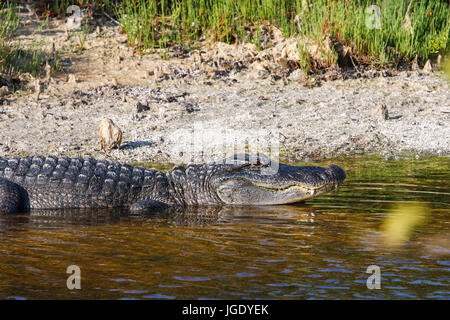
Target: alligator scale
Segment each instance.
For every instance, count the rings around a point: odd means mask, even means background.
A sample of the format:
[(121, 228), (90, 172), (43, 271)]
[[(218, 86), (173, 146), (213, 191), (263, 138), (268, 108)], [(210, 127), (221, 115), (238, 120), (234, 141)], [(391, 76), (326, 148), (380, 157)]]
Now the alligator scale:
[[(313, 197), (334, 189), (345, 180), (345, 171), (336, 165), (331, 165), (326, 168), (307, 166), (298, 167), (275, 163), (263, 154), (251, 155), (237, 155), (219, 162), (204, 164), (191, 164), (186, 167), (177, 166), (167, 172), (102, 160), (63, 157), (43, 156), (16, 158), (0, 158), (0, 214), (26, 212), (32, 209), (99, 208), (118, 207), (130, 208), (131, 212), (159, 211), (166, 208), (209, 205), (270, 205), (294, 203)], [(271, 173), (267, 173), (269, 168), (277, 168)]]

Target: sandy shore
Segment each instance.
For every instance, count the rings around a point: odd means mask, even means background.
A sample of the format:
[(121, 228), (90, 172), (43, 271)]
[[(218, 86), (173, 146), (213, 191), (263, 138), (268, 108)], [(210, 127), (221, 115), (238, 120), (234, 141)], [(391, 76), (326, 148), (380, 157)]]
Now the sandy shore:
[[(401, 73), (397, 76), (326, 82), (319, 87), (309, 88), (294, 83), (286, 85), (266, 80), (225, 79), (208, 81), (167, 81), (160, 83), (135, 86), (108, 85), (89, 89), (77, 89), (70, 94), (45, 96), (36, 102), (33, 95), (4, 100), (0, 108), (0, 156), (47, 154), (100, 157), (124, 161), (167, 161), (176, 163), (185, 162), (188, 154), (198, 155), (202, 150), (210, 156), (219, 155), (225, 149), (221, 147), (229, 135), (243, 141), (254, 136), (262, 137), (257, 147), (263, 152), (269, 140), (279, 148), (281, 157), (302, 160), (365, 154), (380, 154), (390, 157), (405, 155), (448, 155), (450, 150), (450, 113), (448, 84), (434, 76)], [(104, 117), (112, 119), (123, 131), (122, 148), (108, 152), (100, 151), (96, 127)], [(382, 103), (386, 105), (389, 116), (385, 120), (378, 110)], [(149, 110), (138, 112), (137, 103), (145, 104)]]

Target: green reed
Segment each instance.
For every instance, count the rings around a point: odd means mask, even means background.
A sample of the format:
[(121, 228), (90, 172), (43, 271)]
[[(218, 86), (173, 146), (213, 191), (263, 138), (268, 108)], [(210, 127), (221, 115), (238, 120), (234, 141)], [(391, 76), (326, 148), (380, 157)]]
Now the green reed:
[[(277, 25), (286, 37), (297, 37), (324, 47), (338, 43), (351, 47), (354, 63), (364, 63), (382, 67), (394, 66), (401, 62), (412, 61), (417, 55), (419, 63), (424, 63), (428, 59), (449, 51), (450, 19), (450, 9), (448, 1), (442, 0), (207, 0), (110, 0), (101, 1), (80, 0), (49, 1), (57, 11), (63, 12), (69, 4), (84, 6), (90, 4), (94, 10), (105, 10), (115, 15), (127, 35), (128, 43), (142, 50), (165, 48), (175, 44), (189, 45), (193, 41), (204, 38), (209, 41), (223, 41), (229, 43), (244, 41), (255, 43), (258, 49), (261, 41), (260, 25), (265, 24)], [(321, 51), (328, 55), (319, 63), (315, 63), (305, 47), (299, 44), (300, 64), (304, 70), (330, 66), (337, 61), (337, 54), (332, 47)], [(374, 4), (380, 8), (380, 28), (372, 28), (368, 22), (374, 14), (366, 10)], [(404, 24), (404, 19), (410, 2), (409, 15), (410, 26)]]

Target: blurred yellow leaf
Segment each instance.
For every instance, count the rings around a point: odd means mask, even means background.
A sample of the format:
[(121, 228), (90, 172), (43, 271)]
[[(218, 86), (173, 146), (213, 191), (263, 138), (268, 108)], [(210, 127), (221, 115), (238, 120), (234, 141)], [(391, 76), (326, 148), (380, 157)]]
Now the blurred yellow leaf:
[(449, 79), (450, 81), (450, 55), (448, 55), (444, 58), (443, 69), (443, 70), (448, 81)]
[(389, 216), (385, 219), (383, 225), (381, 226), (381, 230), (385, 237), (386, 242), (389, 244), (401, 244), (406, 242), (409, 240), (412, 233), (416, 227), (425, 222), (426, 217), (428, 213), (428, 209), (424, 206), (408, 204), (401, 204), (389, 212)]

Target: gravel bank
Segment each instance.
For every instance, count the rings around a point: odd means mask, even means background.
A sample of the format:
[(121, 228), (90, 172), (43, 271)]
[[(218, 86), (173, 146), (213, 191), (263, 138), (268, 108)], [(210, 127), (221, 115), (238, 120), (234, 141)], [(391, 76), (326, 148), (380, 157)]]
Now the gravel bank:
[[(294, 82), (286, 85), (281, 81), (248, 79), (230, 76), (215, 80), (195, 79), (179, 79), (156, 82), (149, 80), (147, 84), (135, 86), (113, 85), (76, 89), (69, 93), (42, 95), (39, 101), (35, 101), (34, 95), (8, 97), (0, 102), (0, 156), (47, 154), (78, 156), (90, 156), (130, 162), (157, 161), (180, 163), (201, 159), (202, 149), (205, 157), (222, 155), (225, 137), (233, 137), (243, 141), (266, 134), (278, 145), (281, 159), (307, 160), (344, 156), (368, 154), (380, 154), (390, 158), (400, 156), (448, 155), (450, 150), (450, 112), (448, 83), (433, 75), (402, 72), (395, 76), (331, 81), (322, 83), (319, 87), (309, 88)], [(111, 118), (123, 131), (122, 148), (105, 152), (100, 150), (97, 127), (103, 118)], [(389, 115), (386, 121), (378, 110), (384, 103)], [(267, 144), (263, 137), (258, 149), (263, 151)], [(199, 133), (203, 144), (191, 140)], [(233, 152), (227, 145), (226, 152)]]

